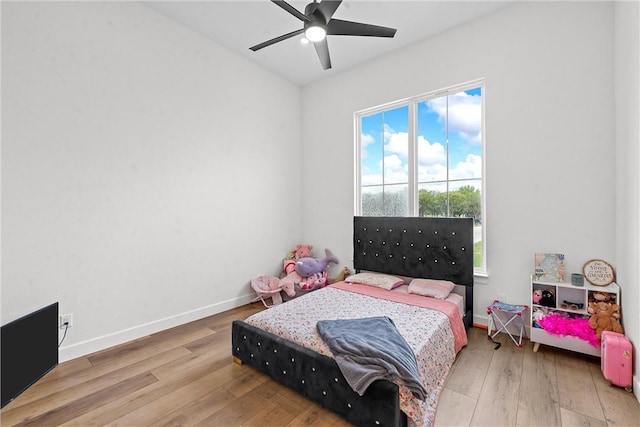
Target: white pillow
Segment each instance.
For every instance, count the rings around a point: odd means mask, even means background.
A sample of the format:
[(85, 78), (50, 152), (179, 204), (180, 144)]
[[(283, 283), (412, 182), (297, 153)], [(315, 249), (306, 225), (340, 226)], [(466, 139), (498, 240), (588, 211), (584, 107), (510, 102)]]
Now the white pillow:
[(358, 283), (390, 290), (405, 283), (402, 279), (391, 275), (369, 272), (365, 272), (352, 275), (346, 278), (345, 281), (351, 283)]
[(425, 279), (413, 279), (409, 285), (408, 289), (408, 293), (441, 299), (446, 299), (455, 286), (453, 282), (441, 280)]

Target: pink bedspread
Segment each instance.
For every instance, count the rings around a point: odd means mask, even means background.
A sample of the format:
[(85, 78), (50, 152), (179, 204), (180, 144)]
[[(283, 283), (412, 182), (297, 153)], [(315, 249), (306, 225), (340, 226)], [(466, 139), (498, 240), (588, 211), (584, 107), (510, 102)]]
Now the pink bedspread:
[(350, 283), (342, 281), (329, 286), (332, 287), (384, 299), (402, 303), (436, 310), (441, 312), (446, 315), (449, 319), (454, 336), (455, 344), (455, 352), (458, 353), (463, 347), (467, 345), (467, 338), (466, 331), (458, 310), (456, 306), (449, 302), (440, 299), (423, 297), (417, 297), (416, 295), (399, 292), (395, 292), (384, 289), (356, 283)]

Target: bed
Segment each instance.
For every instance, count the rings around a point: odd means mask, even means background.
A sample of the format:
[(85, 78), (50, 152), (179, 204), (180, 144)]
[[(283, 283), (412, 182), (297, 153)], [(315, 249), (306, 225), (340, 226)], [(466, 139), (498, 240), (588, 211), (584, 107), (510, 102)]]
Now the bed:
[[(458, 337), (451, 326), (454, 312), (463, 328), (472, 326), (473, 312), (473, 220), (469, 218), (353, 217), (353, 259), (355, 272), (374, 272), (410, 278), (424, 278), (451, 281), (458, 285), (453, 293), (460, 296), (456, 305), (450, 303), (448, 315), (436, 310), (404, 303), (406, 285), (397, 288), (390, 299), (385, 295), (383, 300), (372, 294), (390, 292), (376, 289), (357, 292), (355, 287), (342, 282), (313, 292), (255, 315), (243, 321), (234, 321), (232, 327), (232, 351), (235, 361), (250, 366), (334, 412), (355, 425), (373, 425), (396, 426), (433, 424), (438, 397), (460, 345)], [(332, 355), (315, 330), (316, 320), (324, 318), (361, 318), (369, 315), (388, 315), (414, 350), (427, 391), (427, 398), (423, 401), (414, 399), (403, 384), (384, 380), (375, 380), (361, 396), (349, 386)]]

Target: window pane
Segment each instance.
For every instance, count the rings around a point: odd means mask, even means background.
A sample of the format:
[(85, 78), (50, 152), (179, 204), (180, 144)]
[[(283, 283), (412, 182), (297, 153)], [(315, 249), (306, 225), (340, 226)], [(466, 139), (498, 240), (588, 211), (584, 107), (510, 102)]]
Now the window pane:
[(384, 216), (383, 193), (383, 186), (373, 186), (371, 187), (363, 187), (361, 192), (362, 202), (362, 215), (367, 216)]
[(480, 191), (481, 185), (481, 180), (470, 180), (466, 181), (456, 181), (450, 183), (449, 201), (450, 217), (470, 217), (479, 220), (481, 216), (481, 195)]
[(408, 106), (398, 107), (384, 112), (384, 184), (408, 183)]
[(447, 185), (443, 182), (437, 182), (439, 183), (420, 184), (418, 194), (419, 216), (424, 217), (443, 217), (447, 216)]
[(448, 141), (449, 163), (449, 179), (459, 179), (482, 178), (482, 107), (481, 88), (459, 92), (448, 96)]
[(383, 161), (383, 133), (384, 125), (382, 112), (368, 116), (362, 118), (361, 123), (361, 182), (363, 186), (374, 185), (381, 185), (383, 182), (383, 175), (382, 171)]
[(404, 184), (398, 185), (389, 185), (384, 187), (384, 214), (387, 216), (408, 216), (408, 185)]
[(447, 179), (447, 134), (446, 97), (442, 97), (417, 103), (417, 175), (418, 182), (424, 182), (441, 181)]
[(367, 216), (408, 216), (408, 185), (404, 184), (395, 184), (397, 185), (363, 187), (361, 192), (362, 196), (362, 215)]

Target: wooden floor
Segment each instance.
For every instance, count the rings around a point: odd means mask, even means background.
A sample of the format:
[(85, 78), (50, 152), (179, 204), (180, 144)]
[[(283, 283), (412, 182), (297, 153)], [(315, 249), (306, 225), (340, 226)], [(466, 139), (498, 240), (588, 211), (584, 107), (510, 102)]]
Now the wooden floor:
[[(1, 410), (1, 426), (92, 426), (96, 425), (147, 426), (348, 426), (342, 419), (248, 367), (233, 364), (230, 347), (232, 319), (242, 319), (262, 309), (261, 303), (254, 303), (97, 353), (61, 364)], [(531, 343), (527, 342), (524, 349), (518, 349), (511, 342), (499, 337), (504, 344), (497, 351), (486, 336), (486, 331), (475, 328), (469, 331), (469, 344), (458, 356), (440, 400), (436, 424), (440, 426), (640, 426), (640, 405), (633, 394), (607, 384), (600, 372), (598, 359), (541, 346), (539, 353), (533, 353)]]

